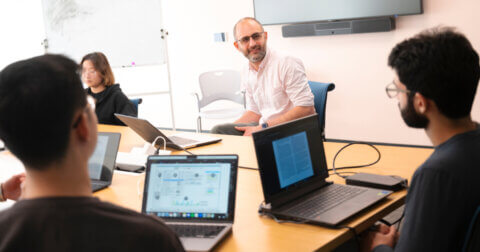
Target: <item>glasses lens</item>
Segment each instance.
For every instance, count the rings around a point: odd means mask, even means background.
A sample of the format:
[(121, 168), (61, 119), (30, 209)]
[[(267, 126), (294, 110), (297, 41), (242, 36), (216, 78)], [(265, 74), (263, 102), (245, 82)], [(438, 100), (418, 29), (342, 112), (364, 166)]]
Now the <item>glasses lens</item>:
[(249, 36), (246, 36), (240, 39), (241, 44), (242, 43), (245, 44), (249, 42), (250, 38)]
[(391, 83), (387, 85), (386, 90), (387, 95), (389, 98), (393, 98), (393, 97), (397, 96), (398, 92), (398, 90), (394, 83)]
[(255, 33), (251, 35), (251, 38), (254, 40), (258, 40), (261, 36), (261, 34), (259, 33)]

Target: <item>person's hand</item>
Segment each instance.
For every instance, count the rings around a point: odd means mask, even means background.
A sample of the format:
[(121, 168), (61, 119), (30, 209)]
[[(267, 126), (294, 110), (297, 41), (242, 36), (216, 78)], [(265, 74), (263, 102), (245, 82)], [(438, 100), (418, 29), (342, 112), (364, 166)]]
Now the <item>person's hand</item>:
[(245, 126), (241, 127), (237, 126), (235, 128), (240, 131), (242, 131), (244, 132), (243, 136), (251, 136), (253, 132), (254, 132), (258, 131), (262, 129), (261, 125), (257, 125), (259, 126)]
[(379, 225), (375, 226), (376, 231), (368, 231), (362, 241), (361, 248), (363, 252), (368, 252), (372, 251), (375, 247), (383, 244), (389, 246), (393, 248), (398, 238), (398, 232), (394, 226), (388, 226), (384, 224)]
[(20, 198), (22, 191), (23, 184), (25, 180), (25, 174), (23, 173), (13, 176), (2, 184), (2, 189), (3, 195), (5, 199), (17, 200)]
[(257, 125), (259, 126), (246, 126), (242, 127), (236, 126), (235, 129), (239, 130), (244, 132), (243, 136), (251, 136), (253, 132), (254, 132), (258, 131), (262, 129), (261, 125)]

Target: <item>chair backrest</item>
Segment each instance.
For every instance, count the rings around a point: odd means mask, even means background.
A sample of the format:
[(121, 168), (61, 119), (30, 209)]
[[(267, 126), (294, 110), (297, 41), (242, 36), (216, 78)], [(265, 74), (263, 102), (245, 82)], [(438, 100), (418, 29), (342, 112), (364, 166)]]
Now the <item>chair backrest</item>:
[(325, 126), (325, 115), (326, 107), (327, 93), (330, 91), (334, 90), (335, 86), (334, 83), (319, 83), (321, 82), (308, 81), (309, 85), (312, 92), (314, 96), (314, 104), (316, 112), (318, 115), (319, 125), (321, 130), (322, 138), (325, 139), (325, 134), (324, 130)]
[(141, 99), (143, 98), (136, 98), (134, 99), (130, 99), (130, 100), (134, 105), (136, 109), (138, 115), (138, 110), (139, 104), (141, 104), (143, 100)]
[(220, 70), (216, 71), (212, 71), (203, 73), (199, 76), (199, 83), (202, 95), (202, 98), (199, 102), (199, 109), (209, 104), (214, 101), (221, 100), (228, 100), (244, 105), (245, 103), (244, 95), (241, 92), (241, 77), (239, 71), (229, 70)]
[(480, 251), (480, 206), (479, 206), (474, 214), (468, 230), (462, 251), (467, 252), (476, 251)]

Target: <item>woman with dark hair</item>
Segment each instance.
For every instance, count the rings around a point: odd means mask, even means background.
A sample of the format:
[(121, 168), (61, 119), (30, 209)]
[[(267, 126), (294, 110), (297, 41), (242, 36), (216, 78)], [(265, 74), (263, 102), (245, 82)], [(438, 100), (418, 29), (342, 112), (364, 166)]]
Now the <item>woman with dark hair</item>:
[(134, 105), (121, 90), (119, 84), (114, 84), (115, 82), (113, 73), (109, 63), (105, 55), (100, 52), (94, 52), (83, 56), (81, 63), (81, 74), (83, 82), (89, 86), (85, 91), (96, 99), (95, 110), (99, 123), (105, 124), (124, 125), (119, 119), (114, 116), (114, 113), (122, 114), (137, 117), (138, 111)]

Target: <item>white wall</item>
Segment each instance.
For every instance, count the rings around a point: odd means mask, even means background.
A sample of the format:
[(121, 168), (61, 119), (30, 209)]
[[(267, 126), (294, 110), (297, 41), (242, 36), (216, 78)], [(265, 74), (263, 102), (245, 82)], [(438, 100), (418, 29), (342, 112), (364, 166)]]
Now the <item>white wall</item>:
[[(396, 101), (388, 99), (384, 91), (385, 87), (393, 78), (393, 73), (387, 65), (387, 57), (392, 47), (397, 43), (421, 30), (439, 25), (457, 26), (469, 38), (476, 49), (480, 50), (480, 33), (473, 20), (476, 20), (476, 10), (480, 9), (480, 2), (473, 0), (461, 0), (453, 2), (446, 0), (424, 0), (424, 15), (403, 16), (397, 19), (397, 28), (392, 32), (293, 38), (283, 38), (281, 34), (281, 26), (266, 26), (265, 29), (269, 34), (268, 46), (296, 56), (304, 61), (309, 79), (317, 81), (332, 82), (336, 83), (336, 89), (329, 95), (327, 108), (326, 131), (326, 138), (347, 139), (396, 143), (430, 145), (429, 141), (422, 130), (414, 130), (404, 125), (399, 113)], [(187, 97), (184, 93), (188, 89), (195, 89), (198, 74), (203, 71), (220, 67), (241, 68), (247, 61), (233, 48), (231, 37), (227, 44), (213, 44), (212, 37), (214, 32), (225, 31), (231, 33), (232, 26), (240, 17), (253, 15), (253, 1), (238, 1), (224, 0), (192, 1), (164, 0), (165, 23), (172, 35), (169, 40), (175, 97)], [(473, 110), (473, 118), (480, 120), (479, 100), (478, 95)], [(184, 114), (185, 120), (187, 112), (183, 112), (176, 106), (177, 114)], [(186, 120), (178, 123), (179, 127), (188, 125)]]
[(44, 38), (44, 32), (42, 12), (41, 1), (21, 0), (10, 0), (6, 1), (0, 1), (0, 29), (1, 33), (0, 44), (0, 70), (12, 62), (41, 54), (44, 52), (43, 46), (41, 44)]
[[(475, 23), (476, 13), (480, 8), (480, 2), (473, 0), (424, 0), (425, 14), (397, 18), (397, 27), (393, 32), (329, 36), (292, 38), (282, 38), (281, 33), (281, 26), (270, 26), (264, 27), (269, 34), (268, 46), (289, 53), (303, 60), (309, 79), (317, 81), (330, 81), (336, 83), (336, 89), (329, 95), (327, 108), (326, 129), (326, 138), (348, 139), (409, 144), (430, 144), (423, 131), (411, 129), (405, 126), (399, 114), (396, 101), (388, 99), (384, 91), (385, 85), (392, 80), (393, 74), (386, 64), (388, 54), (394, 45), (404, 39), (424, 29), (439, 25), (457, 26), (468, 37), (476, 49), (480, 50), (480, 33)], [(213, 0), (198, 1), (174, 0), (164, 0), (162, 6), (165, 26), (170, 34), (168, 39), (174, 100), (175, 118), (176, 128), (195, 128), (196, 108), (190, 93), (198, 90), (198, 75), (202, 72), (222, 68), (240, 69), (247, 61), (234, 48), (231, 34), (234, 23), (243, 16), (253, 16), (253, 1)], [(43, 53), (42, 41), (44, 36), (41, 1), (23, 0), (0, 0), (0, 24), (2, 32), (0, 43), (0, 68), (14, 61)], [(151, 90), (160, 91), (167, 90), (166, 66), (152, 66), (148, 67), (124, 68), (114, 69), (116, 78), (127, 94), (136, 94)], [(156, 126), (171, 127), (169, 100), (167, 95), (142, 95), (144, 102), (140, 108), (140, 116), (151, 120)], [(227, 32), (229, 36), (227, 43), (213, 43), (213, 34), (217, 32)], [(478, 94), (473, 111), (473, 118), (480, 121), (480, 110)], [(207, 128), (219, 122), (209, 121), (203, 129)], [(228, 106), (223, 103), (215, 106)]]

